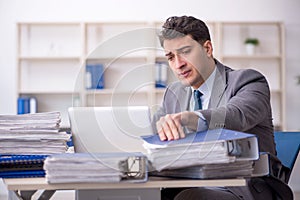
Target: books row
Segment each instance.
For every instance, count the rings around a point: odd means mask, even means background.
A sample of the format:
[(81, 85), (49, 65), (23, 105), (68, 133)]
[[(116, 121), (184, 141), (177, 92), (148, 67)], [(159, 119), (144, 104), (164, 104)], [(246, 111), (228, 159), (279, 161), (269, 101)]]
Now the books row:
[(32, 113), (36, 113), (38, 108), (37, 105), (37, 99), (34, 97), (19, 97), (17, 101), (17, 114), (23, 114)]
[(103, 89), (104, 87), (104, 68), (103, 64), (87, 64), (86, 67), (86, 73), (85, 77), (86, 83), (86, 89)]
[[(86, 67), (85, 75), (86, 85), (86, 89), (103, 89), (105, 86), (105, 70), (104, 65), (100, 63), (95, 63), (97, 64), (87, 64)], [(163, 62), (159, 62), (155, 63), (155, 87), (158, 88), (164, 88), (167, 86), (168, 78), (168, 67), (167, 63)]]
[(168, 82), (168, 64), (164, 62), (158, 62), (156, 63), (155, 64), (155, 87), (158, 88), (165, 88), (167, 86)]

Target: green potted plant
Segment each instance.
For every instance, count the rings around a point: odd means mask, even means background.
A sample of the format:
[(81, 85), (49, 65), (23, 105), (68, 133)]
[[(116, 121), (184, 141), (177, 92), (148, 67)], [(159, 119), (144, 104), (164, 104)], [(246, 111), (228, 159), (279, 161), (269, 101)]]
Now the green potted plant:
[(244, 43), (246, 46), (246, 51), (248, 55), (253, 55), (255, 53), (255, 49), (259, 44), (259, 40), (256, 38), (252, 38), (248, 37), (250, 38), (246, 38), (244, 42)]

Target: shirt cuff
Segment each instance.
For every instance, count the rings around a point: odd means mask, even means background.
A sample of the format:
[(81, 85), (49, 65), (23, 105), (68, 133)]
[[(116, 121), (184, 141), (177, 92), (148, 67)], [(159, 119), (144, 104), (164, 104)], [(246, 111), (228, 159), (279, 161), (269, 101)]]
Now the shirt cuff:
[(195, 114), (199, 116), (197, 128), (197, 132), (200, 132), (208, 129), (207, 123), (205, 118), (204, 117), (201, 112), (194, 111)]

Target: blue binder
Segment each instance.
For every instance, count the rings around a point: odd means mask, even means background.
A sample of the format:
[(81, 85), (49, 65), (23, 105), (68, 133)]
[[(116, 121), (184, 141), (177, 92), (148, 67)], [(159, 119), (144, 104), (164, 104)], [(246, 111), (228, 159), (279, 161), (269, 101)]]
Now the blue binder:
[(88, 76), (86, 77), (89, 77), (87, 81), (87, 89), (103, 89), (104, 87), (104, 66), (101, 64), (87, 64), (86, 67), (86, 72)]
[(38, 177), (45, 176), (45, 173), (43, 169), (43, 165), (45, 158), (46, 160), (47, 155), (0, 155), (0, 177), (5, 178), (15, 178), (34, 177)]
[(36, 170), (28, 171), (24, 170), (26, 171), (20, 171), (4, 172), (0, 172), (0, 177), (3, 178), (23, 178), (40, 177), (44, 177), (45, 175), (45, 171), (43, 170)]
[(155, 64), (156, 70), (155, 83), (155, 87), (158, 88), (165, 88), (167, 85), (167, 64), (163, 62), (158, 62)]
[(18, 108), (17, 110), (17, 114), (25, 114), (30, 113), (30, 98), (26, 97), (19, 97), (17, 103)]

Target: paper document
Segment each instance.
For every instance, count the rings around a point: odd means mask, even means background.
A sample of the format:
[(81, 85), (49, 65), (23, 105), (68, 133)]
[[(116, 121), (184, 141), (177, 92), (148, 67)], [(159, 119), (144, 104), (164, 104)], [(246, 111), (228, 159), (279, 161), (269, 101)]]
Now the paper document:
[(68, 134), (64, 131), (60, 132), (59, 128), (60, 128), (61, 117), (59, 112), (46, 112), (44, 113), (40, 113), (17, 115), (0, 115), (0, 154), (7, 155), (13, 155), (18, 154), (22, 155), (33, 154), (48, 154), (63, 153), (67, 151), (67, 143), (70, 139), (70, 134)]
[(147, 156), (155, 170), (160, 171), (167, 169), (176, 169), (185, 167), (198, 166), (200, 165), (230, 163), (237, 161), (246, 161), (258, 159), (259, 155), (257, 138), (255, 135), (224, 129), (215, 129), (196, 133), (188, 134), (183, 139), (168, 141), (161, 141), (158, 135), (142, 136), (144, 142), (143, 146), (147, 151)]
[(75, 153), (73, 154), (59, 154), (50, 156), (46, 159), (45, 163), (44, 168), (46, 172), (46, 178), (49, 183), (67, 183), (90, 182), (118, 182), (122, 181), (131, 182), (143, 182), (147, 181), (148, 174), (147, 169), (147, 157), (140, 153)]

